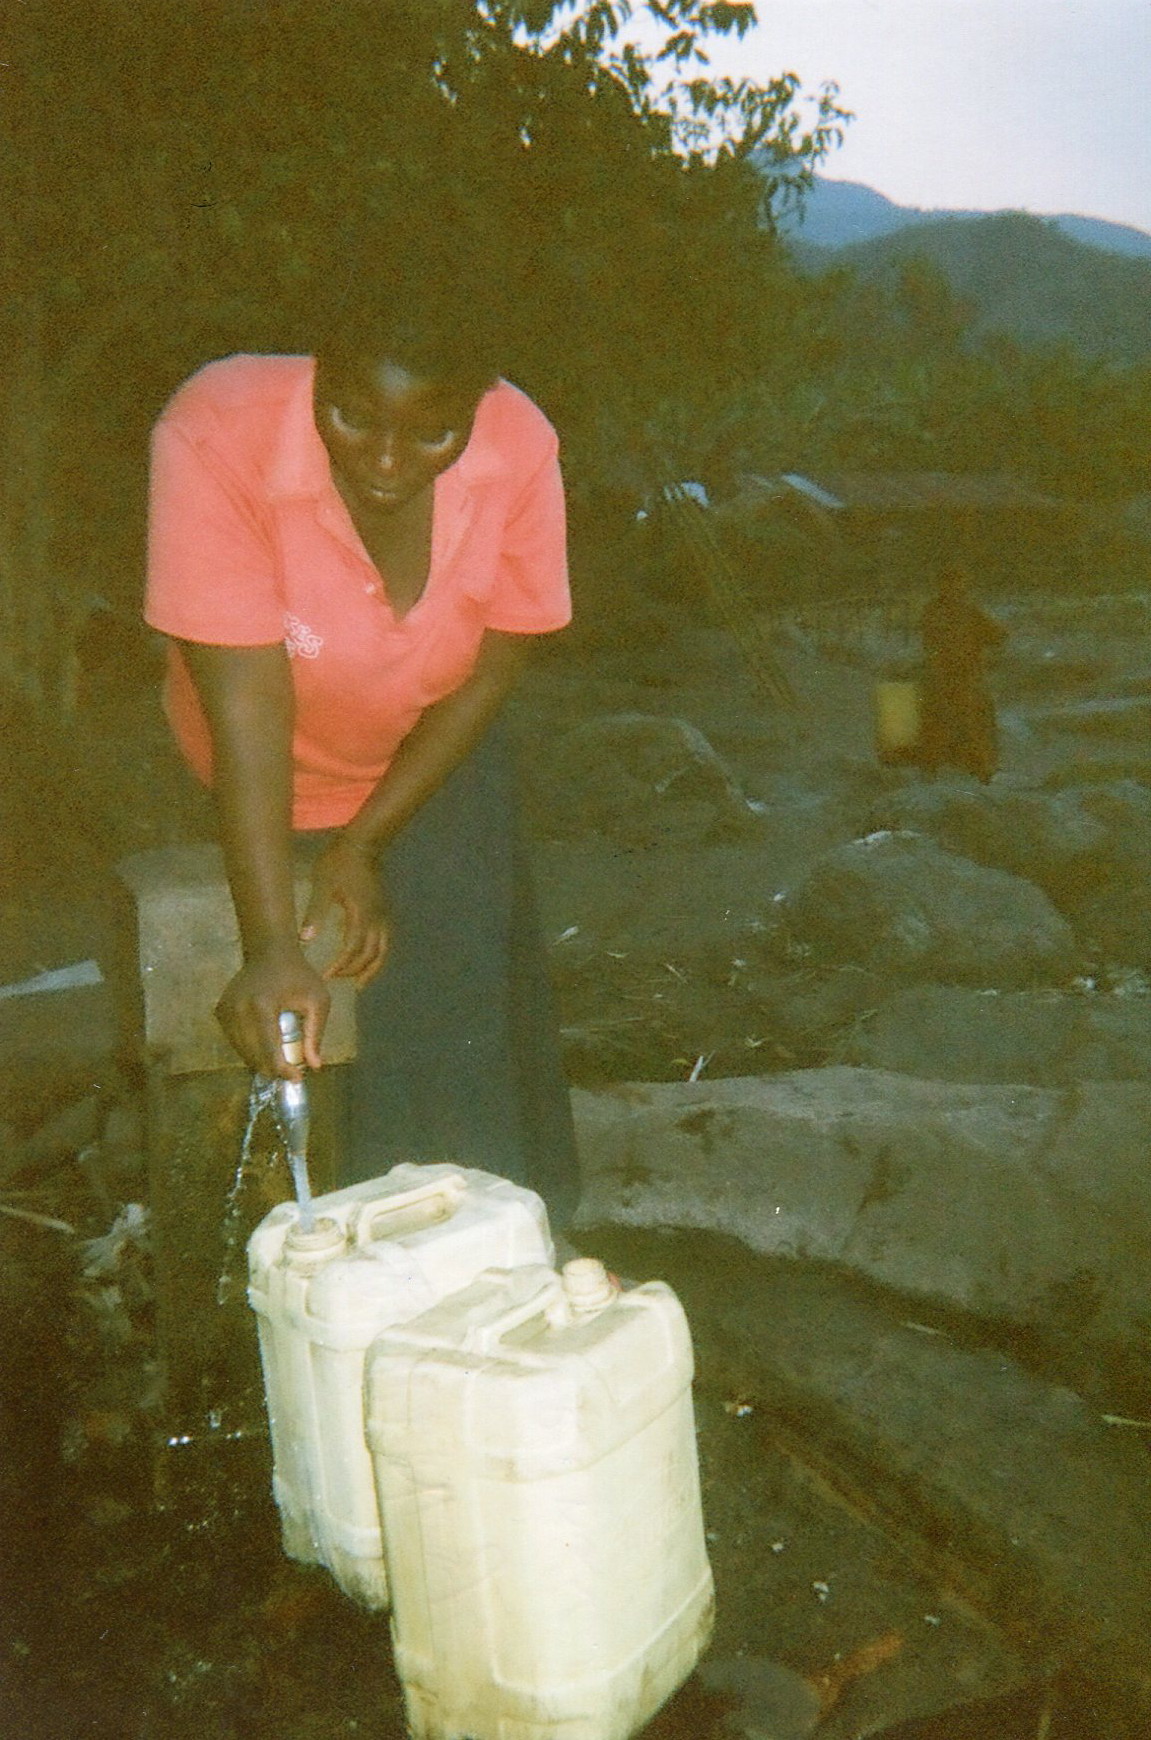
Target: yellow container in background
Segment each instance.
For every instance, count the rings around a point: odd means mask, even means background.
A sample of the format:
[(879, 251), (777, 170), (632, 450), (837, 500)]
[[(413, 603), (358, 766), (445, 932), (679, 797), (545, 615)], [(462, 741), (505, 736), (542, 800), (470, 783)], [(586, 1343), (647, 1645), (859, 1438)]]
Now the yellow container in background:
[(876, 741), (881, 758), (903, 758), (915, 749), (920, 739), (921, 725), (920, 692), (918, 683), (908, 680), (883, 680), (875, 685)]

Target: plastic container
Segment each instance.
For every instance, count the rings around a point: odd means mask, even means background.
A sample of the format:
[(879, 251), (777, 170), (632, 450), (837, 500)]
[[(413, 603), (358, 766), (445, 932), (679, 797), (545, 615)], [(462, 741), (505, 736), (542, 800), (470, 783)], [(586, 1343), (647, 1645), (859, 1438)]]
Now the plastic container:
[(371, 1609), (384, 1608), (388, 1595), (371, 1461), (365, 1438), (363, 1388), (365, 1353), (379, 1330), (417, 1316), (494, 1265), (504, 1269), (553, 1260), (545, 1206), (535, 1193), (483, 1172), (444, 1165), (400, 1164), (381, 1178), (317, 1197), (313, 1231), (303, 1232), (296, 1203), (280, 1203), (256, 1228), (249, 1242), (249, 1300), (257, 1315), (273, 1456), (273, 1492), (280, 1513), (284, 1551), (295, 1560), (325, 1565), (343, 1590)]
[(413, 1322), (387, 1330), (376, 1340), (366, 1363), (367, 1414), (393, 1599), (392, 1633), (411, 1736), (421, 1740), (624, 1740), (649, 1719), (693, 1669), (711, 1633), (714, 1588), (705, 1550), (691, 1391), (692, 1355), (685, 1315), (671, 1290), (658, 1281), (621, 1293), (598, 1263), (581, 1258), (559, 1276), (545, 1269), (489, 1273)]
[(891, 679), (878, 682), (875, 686), (876, 743), (880, 759), (888, 761), (909, 760), (914, 754), (921, 737), (921, 707), (919, 686), (915, 681)]

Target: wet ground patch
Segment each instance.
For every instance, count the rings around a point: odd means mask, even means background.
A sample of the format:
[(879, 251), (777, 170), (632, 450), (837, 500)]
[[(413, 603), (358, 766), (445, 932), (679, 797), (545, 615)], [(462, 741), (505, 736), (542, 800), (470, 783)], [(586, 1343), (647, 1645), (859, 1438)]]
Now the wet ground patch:
[[(56, 1740), (63, 1734), (111, 1740), (402, 1740), (403, 1721), (384, 1620), (358, 1611), (322, 1573), (282, 1557), (265, 1439), (161, 1449), (156, 1404), (154, 1325), (146, 1240), (126, 1240), (114, 1266), (95, 1279), (83, 1275), (85, 1241), (107, 1237), (106, 1213), (73, 1166), (21, 1196), (25, 1211), (74, 1226), (74, 1237), (29, 1220), (0, 1223), (9, 1331), (4, 1356), (4, 1500), (10, 1523), (4, 1626), (3, 1732), (13, 1740)], [(993, 1616), (980, 1612), (931, 1545), (859, 1501), (858, 1470), (849, 1481), (807, 1450), (803, 1434), (717, 1334), (708, 1302), (722, 1299), (753, 1316), (758, 1303), (752, 1270), (706, 1235), (662, 1236), (603, 1230), (581, 1241), (637, 1279), (660, 1275), (680, 1290), (696, 1323), (699, 1440), (708, 1542), (717, 1582), (717, 1632), (705, 1666), (650, 1726), (651, 1740), (717, 1740), (777, 1734), (783, 1689), (804, 1687), (827, 1740), (845, 1740), (962, 1706), (980, 1726), (919, 1732), (1031, 1737), (1049, 1704), (1048, 1735), (1126, 1736), (1113, 1694), (1065, 1677), (1052, 1703), (1047, 1681), (1064, 1666), (1008, 1636)], [(1109, 1700), (1106, 1727), (1092, 1727), (1082, 1699)], [(1054, 1726), (1076, 1699), (1079, 1727)]]

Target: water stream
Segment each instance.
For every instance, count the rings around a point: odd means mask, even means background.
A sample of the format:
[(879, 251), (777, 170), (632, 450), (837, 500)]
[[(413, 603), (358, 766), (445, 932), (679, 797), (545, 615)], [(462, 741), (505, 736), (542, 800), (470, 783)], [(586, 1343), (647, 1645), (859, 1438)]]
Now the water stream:
[(263, 1164), (270, 1169), (283, 1157), (287, 1161), (300, 1211), (301, 1226), (307, 1231), (314, 1225), (313, 1202), (308, 1174), (306, 1153), (293, 1144), (280, 1112), (281, 1083), (278, 1079), (254, 1073), (250, 1084), (247, 1117), (235, 1173), (226, 1198), (222, 1225), (223, 1255), (216, 1291), (217, 1302), (223, 1306), (243, 1294), (245, 1280), (237, 1271), (243, 1266), (238, 1254), (247, 1234), (243, 1212), (244, 1184), (251, 1179), (256, 1163), (253, 1148), (255, 1134), (264, 1113), (271, 1112), (277, 1134), (275, 1144)]
[(300, 1226), (303, 1231), (308, 1232), (314, 1230), (315, 1223), (311, 1190), (307, 1167), (307, 1158), (305, 1154), (289, 1149), (288, 1160), (300, 1213)]
[(301, 1231), (311, 1232), (315, 1225), (307, 1160), (307, 1152), (310, 1127), (310, 1112), (308, 1092), (303, 1081), (280, 1080), (275, 1085), (273, 1104), (280, 1130), (286, 1145), (288, 1162), (300, 1212)]

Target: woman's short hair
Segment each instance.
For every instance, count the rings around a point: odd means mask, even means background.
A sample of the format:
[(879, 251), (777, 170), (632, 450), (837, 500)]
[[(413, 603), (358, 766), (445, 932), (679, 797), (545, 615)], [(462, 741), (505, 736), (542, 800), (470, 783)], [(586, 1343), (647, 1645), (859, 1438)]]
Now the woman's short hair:
[(318, 314), (314, 349), (325, 365), (333, 371), (360, 363), (389, 361), (418, 376), (481, 393), (501, 372), (501, 347), (493, 300), (480, 270), (467, 262), (445, 254), (435, 258), (349, 262), (346, 273), (339, 273)]

